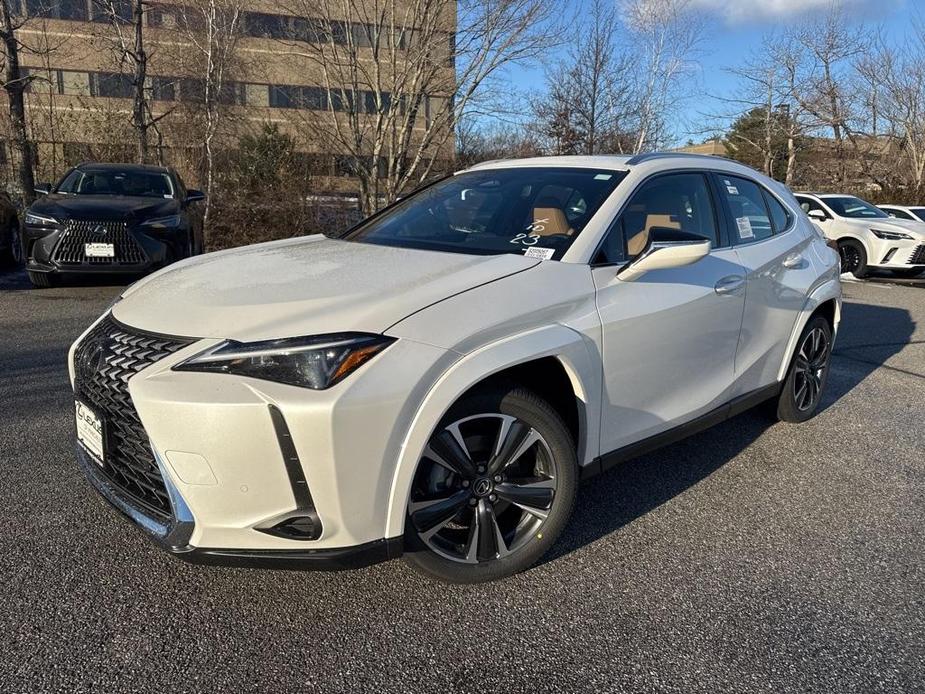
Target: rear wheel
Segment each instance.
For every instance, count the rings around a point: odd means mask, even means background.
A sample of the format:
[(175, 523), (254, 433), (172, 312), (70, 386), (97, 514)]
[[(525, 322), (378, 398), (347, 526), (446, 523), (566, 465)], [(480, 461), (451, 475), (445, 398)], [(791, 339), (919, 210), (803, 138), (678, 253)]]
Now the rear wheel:
[(781, 421), (796, 423), (804, 422), (814, 416), (821, 401), (828, 374), (832, 343), (832, 331), (828, 321), (820, 316), (815, 316), (809, 322), (802, 333), (778, 402), (777, 415)]
[(846, 239), (838, 242), (838, 248), (841, 264), (841, 273), (849, 273), (860, 279), (864, 278), (867, 274), (867, 256), (865, 248), (859, 241), (851, 239)]
[(406, 558), (417, 570), (453, 583), (475, 583), (499, 579), (529, 568), (547, 552), (566, 525), (574, 504), (578, 481), (576, 452), (568, 430), (561, 418), (547, 403), (528, 390), (511, 385), (465, 398), (452, 408), (431, 437), (418, 466), (412, 486), (406, 525)]

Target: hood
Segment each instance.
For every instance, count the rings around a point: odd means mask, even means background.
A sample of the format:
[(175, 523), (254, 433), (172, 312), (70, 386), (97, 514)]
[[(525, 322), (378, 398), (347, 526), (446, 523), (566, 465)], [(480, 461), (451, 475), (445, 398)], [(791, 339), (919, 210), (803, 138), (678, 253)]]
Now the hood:
[(55, 217), (60, 220), (69, 219), (144, 219), (175, 214), (180, 210), (179, 202), (175, 199), (144, 197), (97, 195), (82, 195), (76, 196), (68, 195), (50, 194), (37, 199), (28, 210), (36, 214)]
[(126, 325), (161, 334), (246, 341), (352, 331), (380, 333), (414, 312), (469, 289), (533, 267), (540, 261), (514, 255), (480, 256), (416, 250), (334, 240), (318, 235), (229, 250), (189, 259), (166, 268), (131, 286), (112, 310), (115, 318)]
[(920, 240), (925, 239), (925, 222), (918, 222), (910, 220), (903, 220), (894, 218), (880, 219), (855, 219), (842, 217), (840, 220), (846, 222), (855, 227), (861, 228), (865, 230), (876, 229), (881, 229), (885, 231), (892, 231), (909, 234)]

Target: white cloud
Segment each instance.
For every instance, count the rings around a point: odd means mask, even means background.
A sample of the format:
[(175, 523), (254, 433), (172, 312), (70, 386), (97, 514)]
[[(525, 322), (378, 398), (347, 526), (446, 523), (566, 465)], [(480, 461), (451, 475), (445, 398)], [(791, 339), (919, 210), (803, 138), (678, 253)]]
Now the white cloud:
[[(811, 12), (827, 11), (832, 5), (834, 0), (691, 0), (691, 5), (714, 13), (722, 17), (729, 23), (751, 23), (772, 20), (780, 20), (785, 21), (802, 17)], [(874, 14), (882, 16), (901, 5), (904, 0), (840, 0), (841, 6), (847, 15), (869, 17)]]

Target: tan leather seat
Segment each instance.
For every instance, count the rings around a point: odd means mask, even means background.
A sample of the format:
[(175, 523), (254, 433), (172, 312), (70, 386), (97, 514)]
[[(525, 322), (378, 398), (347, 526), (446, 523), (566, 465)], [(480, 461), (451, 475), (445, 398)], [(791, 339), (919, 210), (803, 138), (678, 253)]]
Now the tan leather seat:
[(643, 252), (647, 244), (650, 232), (652, 228), (659, 227), (681, 230), (681, 225), (674, 215), (660, 214), (647, 214), (645, 221), (644, 229), (627, 240), (627, 252), (630, 257), (636, 256)]
[(563, 210), (557, 207), (551, 206), (544, 201), (540, 201), (540, 206), (534, 207), (533, 212), (533, 224), (531, 233), (540, 236), (547, 236), (559, 234), (567, 235), (571, 235), (575, 232), (570, 226)]

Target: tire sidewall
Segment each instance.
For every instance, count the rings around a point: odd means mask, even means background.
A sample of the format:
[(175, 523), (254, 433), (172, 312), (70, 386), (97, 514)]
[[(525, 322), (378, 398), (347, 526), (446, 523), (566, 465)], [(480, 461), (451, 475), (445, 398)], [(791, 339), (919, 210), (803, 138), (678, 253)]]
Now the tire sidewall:
[(406, 519), (405, 557), (414, 567), (433, 577), (452, 583), (477, 583), (497, 580), (525, 570), (537, 562), (553, 545), (565, 527), (571, 515), (578, 486), (578, 466), (574, 443), (562, 419), (546, 402), (530, 391), (516, 386), (504, 386), (465, 397), (450, 409), (435, 430), (440, 431), (451, 423), (465, 417), (481, 414), (500, 413), (516, 417), (538, 430), (545, 439), (553, 458), (557, 481), (556, 495), (548, 516), (540, 529), (541, 538), (533, 538), (529, 545), (504, 558), (477, 564), (466, 564), (441, 557), (428, 548), (419, 537)]

